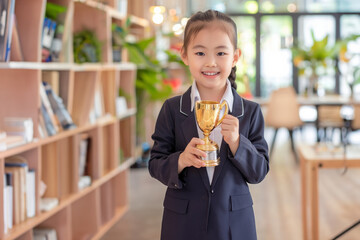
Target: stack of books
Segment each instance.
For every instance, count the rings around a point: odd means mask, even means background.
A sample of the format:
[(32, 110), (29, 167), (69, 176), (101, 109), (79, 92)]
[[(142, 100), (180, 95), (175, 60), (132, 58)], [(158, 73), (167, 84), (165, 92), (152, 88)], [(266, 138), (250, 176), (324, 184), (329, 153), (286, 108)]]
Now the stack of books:
[(4, 202), (5, 216), (4, 220), (5, 224), (5, 231), (12, 228), (12, 226), (23, 222), (27, 219), (35, 216), (36, 202), (35, 197), (36, 173), (34, 169), (29, 169), (27, 160), (21, 156), (13, 156), (5, 159), (4, 192)]

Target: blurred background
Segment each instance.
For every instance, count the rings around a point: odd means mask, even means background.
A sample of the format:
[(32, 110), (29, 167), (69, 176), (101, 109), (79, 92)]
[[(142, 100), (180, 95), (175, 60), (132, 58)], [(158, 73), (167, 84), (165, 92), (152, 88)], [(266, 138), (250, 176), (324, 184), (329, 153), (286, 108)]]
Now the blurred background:
[[(109, 232), (103, 239), (150, 239), (159, 239), (162, 210), (162, 203), (165, 187), (155, 180), (149, 177), (146, 168), (152, 142), (150, 138), (158, 111), (164, 98), (180, 94), (189, 87), (192, 81), (185, 66), (179, 61), (179, 53), (182, 43), (182, 35), (187, 20), (194, 12), (214, 9), (230, 15), (238, 26), (238, 46), (243, 53), (237, 65), (237, 75), (238, 93), (243, 97), (259, 103), (262, 107), (266, 125), (265, 135), (270, 149), (270, 172), (262, 183), (250, 186), (253, 197), (259, 239), (347, 239), (360, 239), (360, 225), (346, 231), (360, 219), (360, 175), (358, 162), (348, 167), (348, 151), (359, 159), (360, 127), (360, 2), (356, 0), (235, 0), (162, 1), (158, 0), (147, 6), (150, 2), (144, 1), (145, 8), (139, 9), (137, 13), (150, 21), (151, 29), (149, 36), (155, 36), (155, 46), (150, 55), (159, 61), (167, 75), (164, 83), (171, 86), (172, 90), (161, 99), (147, 102), (142, 131), (137, 136), (138, 144), (142, 143), (143, 154), (133, 166), (130, 176), (130, 210)], [(315, 204), (306, 194), (305, 201), (303, 185), (317, 192)], [(309, 169), (316, 165), (316, 176), (309, 174), (302, 175), (301, 169)], [(336, 160), (341, 161), (327, 168), (327, 162)], [(314, 218), (313, 212), (319, 213)]]

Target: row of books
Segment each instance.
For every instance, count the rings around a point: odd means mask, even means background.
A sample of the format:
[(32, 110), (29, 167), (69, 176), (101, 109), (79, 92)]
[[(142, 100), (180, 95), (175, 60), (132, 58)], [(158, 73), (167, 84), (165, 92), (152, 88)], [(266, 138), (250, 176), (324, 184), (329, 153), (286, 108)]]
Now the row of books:
[[(40, 92), (41, 104), (39, 120), (39, 132), (41, 137), (45, 137), (54, 135), (62, 130), (66, 130), (71, 129), (76, 127), (73, 121), (71, 116), (67, 110), (63, 102), (62, 98), (58, 96), (59, 82), (59, 73), (55, 71), (51, 71), (50, 74), (45, 72), (43, 74), (43, 81), (40, 85)], [(45, 78), (45, 74), (47, 74), (51, 77)]]
[[(0, 0), (0, 62), (17, 61), (24, 61), (24, 57), (22, 51), (21, 42), (19, 36), (15, 13), (15, 0)], [(42, 49), (42, 62), (55, 62), (59, 61), (59, 56), (62, 49), (62, 40), (64, 28), (62, 16), (58, 14), (66, 11), (66, 7), (51, 3), (47, 3), (46, 10), (46, 14), (53, 16), (59, 19), (52, 19), (46, 16), (43, 23), (42, 39), (41, 43)]]
[(29, 218), (34, 217), (36, 212), (35, 187), (35, 170), (28, 168), (28, 162), (24, 157), (20, 156), (13, 156), (5, 159), (4, 191), (4, 228), (6, 233), (12, 226), (20, 223), (24, 221)]
[(4, 62), (9, 61), (10, 57), (11, 42), (12, 38), (13, 26), (15, 19), (14, 11), (15, 7), (15, 0), (0, 0), (0, 61)]
[(62, 45), (64, 33), (64, 27), (65, 15), (67, 8), (63, 6), (53, 3), (47, 2), (46, 7), (45, 16), (43, 24), (41, 44), (42, 48), (42, 62), (58, 62), (60, 57), (60, 53), (62, 49)]
[(28, 142), (31, 142), (33, 139), (33, 122), (31, 118), (11, 117), (5, 117), (3, 121), (3, 127), (1, 131), (0, 132), (0, 151), (4, 151), (11, 148), (19, 146)]

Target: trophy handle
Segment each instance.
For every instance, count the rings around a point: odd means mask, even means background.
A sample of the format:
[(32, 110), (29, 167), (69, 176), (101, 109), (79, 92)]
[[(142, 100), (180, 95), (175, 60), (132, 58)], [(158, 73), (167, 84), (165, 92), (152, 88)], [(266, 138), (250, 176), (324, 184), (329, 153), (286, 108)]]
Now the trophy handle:
[(220, 111), (225, 105), (225, 110), (224, 114), (220, 120), (218, 120), (215, 127), (217, 127), (223, 120), (226, 115), (227, 115), (228, 111), (228, 106), (226, 101), (223, 101), (220, 105)]

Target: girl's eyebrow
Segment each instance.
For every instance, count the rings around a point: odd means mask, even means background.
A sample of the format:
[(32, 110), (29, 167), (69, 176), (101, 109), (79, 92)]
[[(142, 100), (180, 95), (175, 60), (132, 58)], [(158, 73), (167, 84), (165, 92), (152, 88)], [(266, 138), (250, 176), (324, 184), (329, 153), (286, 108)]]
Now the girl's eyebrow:
[[(197, 49), (201, 48), (202, 49), (207, 48), (205, 46), (201, 45), (196, 45), (191, 48), (193, 49)], [(221, 46), (218, 46), (214, 49), (228, 49), (228, 46), (224, 45), (219, 45)]]
[(219, 45), (221, 46), (217, 46), (216, 49), (228, 49), (228, 46), (224, 45)]
[(201, 45), (196, 45), (192, 47), (194, 48), (192, 49), (194, 49), (203, 48), (201, 49), (206, 48), (205, 46)]

